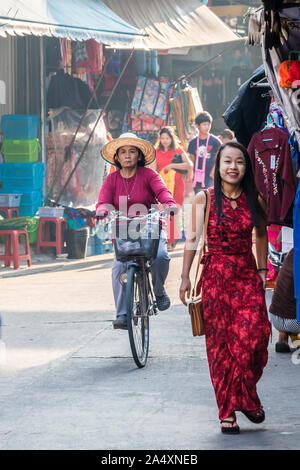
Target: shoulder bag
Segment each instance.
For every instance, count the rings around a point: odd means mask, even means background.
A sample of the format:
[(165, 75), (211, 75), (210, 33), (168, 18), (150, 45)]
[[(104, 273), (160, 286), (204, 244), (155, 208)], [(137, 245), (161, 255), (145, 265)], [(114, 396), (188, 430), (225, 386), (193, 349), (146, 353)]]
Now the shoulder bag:
[(198, 262), (192, 295), (190, 300), (188, 303), (188, 308), (190, 316), (193, 336), (201, 336), (205, 334), (205, 329), (203, 313), (202, 294), (202, 287), (199, 295), (195, 297), (196, 290), (198, 277), (202, 256), (206, 250), (206, 239), (208, 223), (209, 216), (210, 210), (210, 192), (207, 190), (205, 190), (206, 198), (206, 205), (204, 225), (203, 230), (202, 237), (201, 246), (198, 259)]

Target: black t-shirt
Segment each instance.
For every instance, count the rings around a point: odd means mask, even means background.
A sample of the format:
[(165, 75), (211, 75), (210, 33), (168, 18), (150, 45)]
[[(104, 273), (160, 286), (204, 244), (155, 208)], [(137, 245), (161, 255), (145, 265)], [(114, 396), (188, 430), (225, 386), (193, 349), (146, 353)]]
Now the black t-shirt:
[[(207, 153), (206, 157), (205, 176), (205, 188), (211, 187), (213, 184), (213, 180), (209, 177), (210, 173), (214, 166), (217, 152), (221, 145), (221, 141), (216, 137), (214, 135), (210, 135), (209, 137)], [(199, 139), (199, 152), (198, 169), (202, 169), (203, 163), (203, 158), (205, 154), (206, 144), (206, 139)], [(198, 136), (190, 141), (188, 148), (188, 153), (195, 156), (195, 166), (197, 161), (197, 142)], [(200, 190), (202, 187), (201, 183), (197, 183), (196, 189)]]

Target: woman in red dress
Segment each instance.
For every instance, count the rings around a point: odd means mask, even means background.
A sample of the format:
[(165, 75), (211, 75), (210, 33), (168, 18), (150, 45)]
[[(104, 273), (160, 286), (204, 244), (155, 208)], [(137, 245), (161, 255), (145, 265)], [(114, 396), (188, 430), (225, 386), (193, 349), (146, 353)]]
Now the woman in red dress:
[[(185, 184), (183, 174), (186, 173), (193, 168), (193, 164), (181, 147), (179, 142), (172, 127), (165, 127), (160, 130), (158, 140), (155, 146), (156, 150), (156, 169), (164, 181), (167, 187), (171, 193), (176, 203), (179, 210), (183, 204), (185, 195)], [(173, 249), (180, 236), (177, 224), (177, 216), (176, 214), (169, 223), (168, 232), (168, 248)], [(180, 155), (182, 161), (179, 163), (173, 163), (172, 161), (176, 153)]]
[[(267, 268), (267, 254), (266, 207), (263, 199), (256, 189), (249, 156), (246, 149), (238, 142), (229, 142), (221, 146), (217, 155), (214, 182), (214, 188), (210, 188), (211, 202), (207, 236), (207, 252), (202, 259), (203, 269), (196, 293), (202, 292), (207, 354), (210, 372), (218, 406), (222, 433), (239, 434), (239, 427), (236, 421), (236, 412), (240, 411), (255, 423), (261, 423), (265, 418), (264, 411), (257, 393), (256, 386), (267, 362), (268, 354), (267, 349), (270, 332), (270, 328), (265, 301), (265, 288)], [(180, 290), (180, 298), (186, 305), (186, 295), (190, 297), (191, 287), (189, 275), (199, 237), (202, 233), (204, 210), (206, 203), (206, 194), (202, 191), (195, 196), (192, 214), (191, 229), (187, 234)], [(257, 263), (252, 252), (252, 230), (254, 226), (256, 231), (256, 247)]]

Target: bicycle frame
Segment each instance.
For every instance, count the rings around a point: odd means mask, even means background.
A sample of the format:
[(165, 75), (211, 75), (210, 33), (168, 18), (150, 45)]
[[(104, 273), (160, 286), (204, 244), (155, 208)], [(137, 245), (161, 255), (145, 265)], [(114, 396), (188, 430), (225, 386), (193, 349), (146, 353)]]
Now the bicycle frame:
[[(128, 262), (127, 271), (132, 267), (134, 267), (141, 272), (142, 281), (142, 285), (144, 297), (147, 300), (146, 311), (141, 313), (142, 316), (151, 315), (158, 313), (157, 312), (156, 302), (154, 298), (152, 287), (150, 280), (151, 269), (149, 261), (145, 258), (141, 257), (140, 258), (136, 258)], [(149, 302), (149, 295), (151, 299), (151, 302)]]

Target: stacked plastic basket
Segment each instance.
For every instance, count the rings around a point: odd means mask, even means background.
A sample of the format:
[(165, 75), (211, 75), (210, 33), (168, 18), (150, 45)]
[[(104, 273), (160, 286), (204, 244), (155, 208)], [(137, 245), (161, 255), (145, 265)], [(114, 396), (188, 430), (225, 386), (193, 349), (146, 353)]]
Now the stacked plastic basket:
[(38, 139), (39, 122), (37, 116), (33, 115), (3, 115), (1, 121), (1, 126), (3, 137), (2, 152), (4, 156), (4, 163), (0, 165), (0, 182), (1, 186), (0, 195), (0, 206), (4, 206), (3, 202), (17, 199), (9, 195), (13, 194), (17, 195), (20, 194), (19, 207), (19, 216), (34, 216), (43, 202), (43, 185), (45, 170), (44, 164), (38, 161), (39, 157), (40, 145)]

